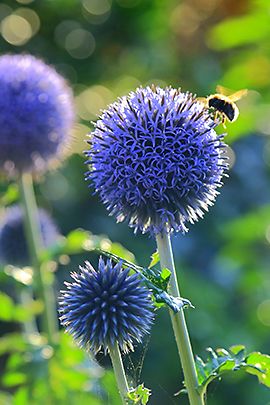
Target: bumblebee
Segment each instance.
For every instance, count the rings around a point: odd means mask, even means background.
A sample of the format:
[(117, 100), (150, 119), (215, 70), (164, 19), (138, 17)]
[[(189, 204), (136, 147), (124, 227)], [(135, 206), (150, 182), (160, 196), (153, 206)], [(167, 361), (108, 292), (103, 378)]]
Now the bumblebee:
[(202, 101), (208, 108), (212, 108), (215, 110), (215, 114), (214, 119), (216, 120), (221, 117), (222, 123), (225, 128), (226, 119), (233, 123), (237, 119), (239, 114), (239, 110), (235, 102), (239, 100), (247, 94), (247, 89), (241, 90), (229, 95), (229, 91), (221, 86), (217, 86), (215, 94), (211, 95), (206, 98), (199, 98), (199, 101)]

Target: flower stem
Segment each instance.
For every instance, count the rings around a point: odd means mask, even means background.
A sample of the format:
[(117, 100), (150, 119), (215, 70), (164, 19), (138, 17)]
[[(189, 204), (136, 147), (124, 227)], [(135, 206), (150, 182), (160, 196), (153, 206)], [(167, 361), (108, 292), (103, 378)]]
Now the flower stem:
[[(32, 319), (27, 320), (22, 323), (22, 328), (26, 338), (30, 341), (32, 336), (37, 334), (38, 332), (36, 322), (34, 317), (30, 318)], [(26, 287), (20, 291), (20, 301), (21, 305), (27, 307), (27, 305), (33, 301), (33, 295), (31, 290), (30, 292), (30, 287), (28, 286)]]
[(28, 173), (22, 173), (19, 181), (21, 200), (24, 211), (24, 220), (27, 242), (30, 256), (34, 272), (34, 291), (37, 297), (43, 301), (44, 309), (42, 316), (42, 326), (44, 331), (47, 335), (48, 343), (52, 345), (56, 343), (58, 328), (56, 306), (51, 284), (46, 280), (46, 276), (42, 269), (39, 257), (40, 252), (42, 248), (42, 242), (39, 224), (38, 221), (38, 210), (33, 188), (32, 176)]
[(127, 395), (129, 391), (129, 389), (127, 381), (123, 364), (121, 355), (118, 344), (116, 342), (115, 345), (109, 347), (109, 352), (111, 359), (118, 387), (122, 401), (122, 404), (125, 405), (127, 404)]
[[(197, 391), (198, 383), (194, 359), (187, 327), (183, 310), (181, 309), (177, 314), (170, 310), (170, 315), (175, 337), (180, 358), (184, 374), (185, 383), (188, 394), (190, 405), (204, 405), (204, 400)], [(169, 234), (165, 233), (161, 233), (156, 236), (157, 245), (159, 253), (161, 268), (167, 268), (171, 271), (170, 286), (170, 290), (173, 296), (180, 297), (180, 294), (177, 279)]]

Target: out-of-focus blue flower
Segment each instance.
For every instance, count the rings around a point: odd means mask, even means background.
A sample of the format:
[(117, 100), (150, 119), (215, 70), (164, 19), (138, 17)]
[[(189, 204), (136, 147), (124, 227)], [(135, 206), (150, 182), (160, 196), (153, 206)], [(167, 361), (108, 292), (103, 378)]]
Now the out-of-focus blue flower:
[(109, 348), (109, 346), (118, 343), (121, 349), (125, 352), (132, 348), (132, 341), (140, 342), (144, 334), (148, 332), (153, 321), (153, 316), (151, 300), (149, 296), (149, 292), (145, 287), (141, 285), (141, 280), (137, 274), (129, 275), (129, 269), (123, 269), (121, 263), (117, 263), (114, 267), (109, 260), (105, 263), (101, 257), (96, 271), (89, 262), (85, 262), (85, 267), (80, 267), (81, 273), (71, 273), (74, 283), (66, 283), (67, 291), (61, 291), (60, 304), (60, 321), (68, 333), (72, 334), (74, 338), (81, 346), (96, 352), (102, 349), (106, 352)]
[(51, 67), (47, 65), (42, 61), (30, 55), (5, 55), (0, 57), (0, 170), (10, 173), (28, 171), (39, 172), (45, 170), (49, 164), (57, 160), (62, 155), (70, 141), (70, 132), (74, 117), (73, 101), (71, 89), (67, 85), (64, 79)]
[(216, 125), (206, 108), (190, 93), (183, 93), (179, 90), (168, 87), (164, 89), (154, 86), (145, 88), (140, 88), (110, 105), (97, 122), (94, 130), (90, 136), (90, 150), (86, 152), (91, 169), (87, 174), (87, 179), (93, 180), (96, 191), (110, 213), (116, 215), (118, 221), (127, 220), (132, 227), (143, 232), (157, 233), (163, 231), (187, 231), (186, 222), (193, 222), (203, 215), (203, 211), (212, 205), (218, 193), (217, 189), (222, 185), (221, 178), (226, 167), (222, 153), (223, 144), (213, 129)]
[[(24, 214), (20, 206), (15, 205), (7, 209), (4, 216), (0, 222), (0, 263), (5, 264), (9, 264), (21, 266), (30, 264), (30, 260), (24, 228)], [(52, 219), (44, 209), (38, 209), (38, 217), (43, 245), (44, 248), (52, 246), (57, 240), (59, 236), (58, 230)]]

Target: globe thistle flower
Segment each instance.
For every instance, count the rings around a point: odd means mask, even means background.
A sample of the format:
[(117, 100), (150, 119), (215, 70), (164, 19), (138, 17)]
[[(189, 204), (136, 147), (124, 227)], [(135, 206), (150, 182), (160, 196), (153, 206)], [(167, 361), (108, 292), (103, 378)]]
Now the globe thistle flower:
[(70, 132), (74, 117), (72, 94), (71, 90), (66, 84), (64, 79), (51, 67), (47, 65), (42, 61), (30, 55), (5, 55), (0, 57), (0, 170), (10, 174), (21, 172), (39, 172), (45, 170), (52, 162), (56, 161), (63, 153), (70, 141)]
[(90, 150), (86, 151), (91, 170), (87, 173), (86, 178), (93, 181), (96, 191), (110, 213), (116, 216), (118, 221), (127, 220), (130, 226), (143, 232), (149, 231), (154, 234), (161, 232), (187, 231), (186, 224), (195, 222), (214, 201), (218, 193), (217, 189), (222, 185), (221, 179), (226, 167), (222, 154), (224, 145), (213, 129), (216, 125), (207, 108), (190, 93), (168, 87), (164, 89), (153, 86), (145, 88), (140, 88), (112, 104), (102, 114), (90, 136)]
[[(29, 265), (30, 261), (29, 253), (24, 228), (24, 213), (20, 206), (14, 205), (6, 210), (5, 214), (0, 222), (0, 263), (5, 264), (9, 264), (21, 266), (25, 265)], [(52, 246), (57, 241), (59, 234), (57, 228), (52, 219), (44, 209), (38, 209), (38, 217), (43, 245), (44, 249)]]
[(71, 273), (74, 283), (65, 283), (67, 287), (67, 291), (61, 291), (60, 304), (60, 321), (68, 333), (72, 334), (79, 345), (91, 350), (96, 353), (103, 348), (105, 352), (112, 346), (118, 343), (121, 349), (126, 352), (130, 349), (132, 350), (132, 341), (140, 342), (144, 334), (148, 333), (153, 320), (152, 306), (148, 291), (145, 287), (141, 285), (141, 280), (137, 274), (129, 275), (130, 270), (122, 268), (121, 262), (113, 266), (110, 260), (105, 263), (101, 257), (96, 271), (89, 262), (85, 262), (85, 266), (80, 268), (81, 273)]

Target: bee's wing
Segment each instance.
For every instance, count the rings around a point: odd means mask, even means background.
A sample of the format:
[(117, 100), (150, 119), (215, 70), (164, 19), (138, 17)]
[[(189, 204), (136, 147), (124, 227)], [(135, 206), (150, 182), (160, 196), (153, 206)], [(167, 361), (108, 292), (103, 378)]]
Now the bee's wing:
[(248, 91), (247, 89), (244, 89), (240, 90), (230, 95), (229, 97), (232, 102), (238, 101), (238, 100), (247, 95)]
[(216, 88), (216, 92), (219, 94), (221, 94), (225, 96), (229, 96), (231, 95), (233, 91), (227, 88), (220, 85), (217, 85)]
[(232, 102), (238, 101), (240, 99), (246, 95), (248, 91), (247, 89), (243, 89), (236, 92), (234, 92), (231, 90), (220, 85), (219, 84), (216, 88), (217, 93), (221, 94), (228, 97)]

